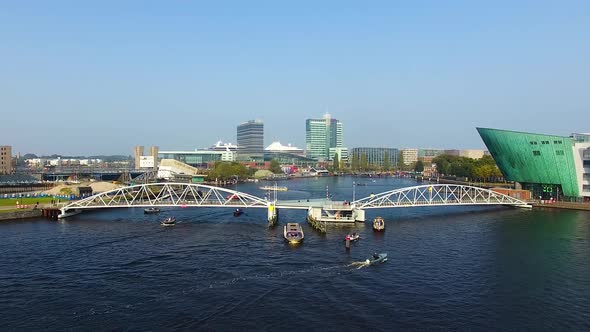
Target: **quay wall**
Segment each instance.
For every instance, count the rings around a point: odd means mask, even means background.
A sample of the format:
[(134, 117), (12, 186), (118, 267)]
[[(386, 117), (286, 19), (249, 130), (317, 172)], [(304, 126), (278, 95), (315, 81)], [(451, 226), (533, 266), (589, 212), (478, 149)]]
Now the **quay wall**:
[(38, 209), (34, 210), (30, 210), (16, 211), (0, 213), (0, 221), (14, 220), (21, 219), (33, 218), (37, 218), (42, 216), (42, 211), (41, 209)]

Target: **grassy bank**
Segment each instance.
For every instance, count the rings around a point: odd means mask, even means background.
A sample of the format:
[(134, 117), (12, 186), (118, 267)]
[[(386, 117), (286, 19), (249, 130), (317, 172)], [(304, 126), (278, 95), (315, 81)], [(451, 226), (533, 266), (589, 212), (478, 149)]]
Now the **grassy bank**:
[[(12, 198), (0, 199), (0, 206), (14, 206), (16, 207), (18, 201), (19, 206), (20, 205), (32, 205), (34, 206), (37, 202), (40, 204), (50, 204), (52, 200), (56, 200), (55, 198), (49, 197), (29, 197), (25, 198)], [(59, 201), (63, 202), (67, 200), (62, 199)]]

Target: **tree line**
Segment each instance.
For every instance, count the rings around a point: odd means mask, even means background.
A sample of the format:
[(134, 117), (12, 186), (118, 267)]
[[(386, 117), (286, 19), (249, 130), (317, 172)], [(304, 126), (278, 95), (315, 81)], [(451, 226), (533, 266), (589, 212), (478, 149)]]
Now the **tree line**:
[(462, 177), (466, 177), (470, 179), (481, 181), (499, 181), (503, 176), (492, 157), (488, 155), (483, 156), (481, 159), (477, 159), (448, 155), (441, 155), (434, 158), (433, 161), (437, 168), (437, 172), (441, 175)]

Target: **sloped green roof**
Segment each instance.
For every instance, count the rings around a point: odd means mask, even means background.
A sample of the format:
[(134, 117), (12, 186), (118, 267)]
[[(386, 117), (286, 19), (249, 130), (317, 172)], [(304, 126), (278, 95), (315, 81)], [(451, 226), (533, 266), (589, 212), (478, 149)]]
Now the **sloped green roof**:
[(538, 134), (520, 132), (485, 128), (477, 128), (481, 137), (498, 166), (507, 180), (519, 182), (561, 185), (564, 195), (578, 197), (579, 193), (573, 154), (573, 141), (568, 137)]

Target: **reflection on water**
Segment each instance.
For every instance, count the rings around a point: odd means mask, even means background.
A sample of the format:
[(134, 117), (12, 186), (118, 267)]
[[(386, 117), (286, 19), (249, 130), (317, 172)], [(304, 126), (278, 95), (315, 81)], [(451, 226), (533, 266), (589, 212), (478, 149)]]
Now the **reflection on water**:
[[(266, 209), (245, 209), (245, 215), (235, 218), (231, 209), (199, 208), (165, 209), (158, 215), (145, 215), (142, 209), (125, 209), (90, 212), (59, 222), (40, 220), (0, 223), (0, 306), (3, 328), (16, 330), (47, 329), (142, 329), (273, 330), (286, 329), (284, 322), (297, 318), (298, 326), (319, 330), (347, 328), (376, 330), (445, 328), (450, 329), (588, 329), (590, 301), (590, 213), (582, 211), (528, 210), (492, 207), (435, 207), (367, 210), (367, 221), (380, 214), (386, 221), (385, 232), (373, 232), (371, 224), (330, 225), (326, 235), (319, 235), (305, 223), (306, 210), (281, 210), (278, 227), (267, 228)], [(290, 187), (288, 192), (279, 192), (279, 199), (325, 198), (327, 185), (334, 199), (352, 200), (352, 177), (287, 180), (278, 184)], [(408, 180), (386, 178), (355, 188), (356, 198), (416, 184)], [(289, 221), (302, 223), (305, 241), (294, 248), (283, 239), (282, 226)], [(374, 252), (387, 252), (390, 258), (386, 263), (368, 266), (365, 261)], [(239, 184), (237, 189), (263, 197), (259, 184)], [(343, 237), (350, 232), (359, 232), (362, 238), (346, 250)], [(167, 216), (176, 216), (178, 224), (174, 227), (164, 228), (158, 223)]]

